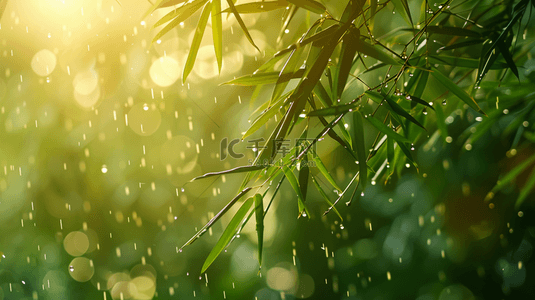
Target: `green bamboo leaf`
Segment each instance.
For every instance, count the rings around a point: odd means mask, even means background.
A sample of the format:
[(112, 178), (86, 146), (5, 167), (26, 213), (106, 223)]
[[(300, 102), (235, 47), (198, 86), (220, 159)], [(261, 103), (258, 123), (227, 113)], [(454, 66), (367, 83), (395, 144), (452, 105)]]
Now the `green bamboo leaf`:
[[(395, 162), (394, 159), (395, 155), (394, 148), (394, 140), (390, 138), (387, 138), (387, 160), (390, 166), (395, 166)], [(393, 170), (392, 171), (393, 173)]]
[(413, 26), (413, 22), (409, 6), (407, 0), (393, 0), (392, 2), (395, 7), (396, 12), (399, 12), (405, 20), (411, 27)]
[(362, 189), (364, 190), (366, 186), (367, 182), (367, 159), (368, 153), (366, 150), (365, 144), (364, 127), (361, 113), (357, 111), (357, 112), (352, 113), (353, 117), (352, 136), (353, 145), (353, 149), (357, 152), (359, 168), (359, 179), (362, 185)]
[(287, 77), (295, 73), (294, 70), (298, 67), (300, 62), (302, 63), (301, 59), (301, 55), (304, 49), (305, 48), (300, 48), (293, 51), (290, 55), (288, 59), (279, 73), (279, 78), (278, 78), (274, 89), (272, 95), (270, 103), (271, 102), (280, 97), (284, 91), (288, 83)]
[(429, 72), (423, 71), (422, 71), (419, 79), (417, 85), (416, 84), (413, 94), (412, 92), (412, 96), (420, 98), (422, 96), (425, 89), (426, 88), (429, 75)]
[(387, 137), (391, 138), (398, 142), (398, 144), (405, 143), (412, 143), (408, 139), (396, 132), (380, 121), (374, 117), (370, 116), (365, 116), (364, 119), (368, 121), (372, 125), (381, 132), (387, 135)]
[(308, 165), (308, 158), (306, 154), (301, 161), (300, 163), (299, 176), (299, 186), (301, 190), (301, 193), (303, 197), (303, 202), (307, 202), (306, 201), (308, 186), (308, 179), (310, 171)]
[[(476, 69), (479, 67), (479, 60), (475, 59), (458, 57), (441, 55), (442, 56), (436, 56), (432, 55), (428, 57), (428, 59), (430, 64), (448, 65), (452, 66)], [(506, 68), (509, 66), (504, 62), (498, 61), (494, 61), (486, 68), (489, 70), (494, 70)]]
[[(395, 113), (402, 116), (418, 126), (424, 129), (425, 131), (425, 128), (412, 116), (406, 111), (389, 96), (385, 94), (378, 94), (381, 96), (384, 98)], [(366, 91), (365, 93), (368, 95), (373, 94), (377, 94), (379, 93), (372, 91)]]
[(210, 253), (206, 259), (202, 267), (201, 273), (204, 273), (207, 269), (214, 261), (230, 242), (236, 233), (240, 225), (244, 220), (253, 204), (253, 196), (244, 201), (242, 205), (238, 210), (231, 220), (216, 244), (212, 249)]
[[(279, 72), (269, 72), (263, 73), (257, 72), (259, 73), (255, 73), (248, 75), (242, 76), (222, 84), (227, 85), (231, 85), (250, 86), (261, 85), (265, 84), (276, 83), (279, 79)], [(288, 81), (292, 79), (298, 78), (302, 78), (304, 74), (305, 70), (304, 69), (300, 69), (295, 72), (291, 74), (284, 75), (281, 81), (284, 80)]]
[(319, 184), (316, 179), (312, 174), (311, 176), (312, 182), (313, 182), (316, 188), (323, 198), (328, 205), (329, 207), (333, 207), (333, 209), (342, 222), (343, 222), (343, 219), (338, 210), (333, 205), (324, 191)]
[(443, 51), (450, 50), (466, 47), (476, 45), (478, 45), (484, 42), (484, 40), (482, 39), (473, 39), (475, 40), (470, 40), (457, 43), (447, 46), (442, 47), (439, 49)]
[(519, 78), (518, 69), (509, 50), (509, 48), (503, 41), (499, 41), (497, 45), (509, 68), (514, 74), (517, 78)]
[(338, 65), (338, 72), (333, 83), (334, 91), (333, 95), (335, 95), (336, 99), (340, 99), (348, 78), (353, 62), (357, 49), (357, 45), (360, 41), (359, 37), (360, 35), (359, 31), (354, 27), (350, 27), (350, 28), (343, 37), (342, 42), (342, 47), (340, 53)]
[(231, 169), (218, 172), (216, 172), (206, 173), (200, 176), (194, 178), (189, 181), (191, 182), (200, 179), (204, 179), (210, 177), (229, 174), (240, 173), (254, 171), (263, 169), (267, 166), (261, 165), (251, 165), (249, 166), (242, 166)]
[(180, 251), (185, 247), (191, 244), (195, 241), (201, 236), (218, 220), (242, 197), (252, 189), (251, 187), (247, 187), (240, 192), (221, 210), (209, 221), (191, 238), (180, 248)]
[(212, 2), (207, 2), (202, 12), (191, 45), (183, 72), (182, 81), (184, 84), (186, 80), (193, 68), (202, 39), (212, 7)]
[(440, 72), (440, 71), (433, 67), (431, 67), (432, 70), (431, 75), (438, 81), (465, 103), (478, 112), (486, 115), (475, 101), (470, 95), (451, 80)]
[(331, 35), (339, 28), (339, 24), (335, 24), (328, 27), (323, 30), (317, 32), (311, 36), (301, 41), (296, 43), (289, 46), (285, 49), (281, 50), (273, 56), (276, 57), (284, 55), (291, 52), (296, 49), (303, 47), (310, 43), (321, 43), (329, 39)]
[(142, 19), (144, 19), (149, 15), (156, 9), (158, 8), (163, 1), (167, 1), (165, 0), (157, 0), (155, 4), (151, 6), (143, 16)]
[(193, 2), (186, 4), (184, 8), (180, 10), (181, 13), (168, 24), (160, 31), (156, 35), (151, 42), (153, 43), (160, 39), (164, 35), (171, 30), (187, 19), (203, 6), (209, 0), (198, 0)]
[(253, 122), (253, 123), (245, 133), (242, 138), (243, 139), (244, 139), (252, 134), (262, 127), (270, 119), (279, 111), (281, 105), (285, 99), (286, 98), (282, 97), (277, 101), (265, 112)]
[(359, 104), (355, 103), (351, 104), (332, 106), (324, 109), (320, 109), (311, 111), (306, 115), (308, 116), (328, 116), (344, 114), (352, 111), (358, 107), (359, 107)]
[(509, 184), (510, 183), (521, 174), (521, 173), (535, 162), (535, 155), (534, 154), (515, 167), (510, 171), (502, 178), (498, 181), (497, 185), (492, 188), (491, 193), (495, 193), (499, 191)]
[(243, 31), (246, 37), (251, 44), (252, 45), (260, 52), (260, 49), (257, 47), (252, 38), (240, 15), (237, 11), (235, 6), (233, 0), (227, 0), (230, 10), (231, 10), (239, 24)]
[[(285, 1), (277, 0), (279, 1), (267, 1), (253, 2), (236, 5), (235, 7), (238, 13), (242, 14), (257, 13), (261, 13), (287, 7), (289, 2)], [(230, 8), (228, 8), (221, 12), (228, 13), (232, 12)]]
[(328, 171), (321, 159), (317, 154), (314, 154), (313, 158), (316, 165), (316, 166), (320, 172), (327, 180), (337, 191), (341, 192), (342, 190)]
[(464, 28), (459, 27), (441, 26), (427, 26), (427, 31), (430, 33), (445, 35), (459, 36), (474, 37), (478, 38), (481, 37), (481, 34), (472, 30), (471, 30)]
[(222, 20), (220, 12), (221, 12), (221, 0), (212, 0), (212, 10), (211, 14), (212, 28), (212, 33), (214, 46), (214, 50), (216, 58), (218, 65), (218, 70), (220, 74), (222, 65), (222, 41), (223, 37), (222, 32)]
[(287, 166), (283, 166), (283, 171), (288, 181), (296, 193), (298, 198), (298, 202), (299, 212), (298, 218), (302, 216), (308, 216), (308, 212), (306, 207), (304, 203), (304, 198), (301, 192), (301, 189), (298, 183), (297, 179), (294, 174)]
[(524, 186), (521, 190), (519, 196), (516, 201), (515, 205), (515, 209), (519, 209), (522, 204), (526, 198), (531, 192), (535, 186), (535, 167), (531, 172), (528, 179)]
[(387, 64), (393, 65), (397, 65), (402, 64), (396, 60), (389, 55), (380, 50), (379, 50), (377, 46), (373, 46), (361, 40), (356, 46), (357, 47), (357, 51), (363, 54), (374, 58)]
[(183, 10), (188, 7), (191, 7), (188, 5), (184, 5), (171, 11), (165, 15), (153, 25), (153, 29), (154, 28), (158, 27), (170, 21), (180, 15)]
[(277, 43), (279, 43), (284, 35), (286, 30), (289, 25), (290, 21), (292, 20), (296, 13), (298, 9), (298, 7), (294, 5), (290, 5), (290, 8), (285, 10), (284, 11), (283, 19), (284, 21), (280, 31), (277, 39)]
[(404, 95), (405, 99), (412, 101), (430, 108), (433, 110), (435, 110), (435, 109), (430, 103), (419, 98), (414, 96), (408, 95)]
[(325, 13), (326, 9), (322, 4), (316, 1), (312, 0), (286, 0), (289, 2), (297, 6), (305, 9), (318, 14), (322, 14)]
[(264, 227), (264, 217), (263, 196), (260, 194), (255, 194), (254, 199), (255, 210), (256, 222), (256, 227), (258, 242), (258, 260), (260, 268), (261, 268), (262, 264), (262, 258)]

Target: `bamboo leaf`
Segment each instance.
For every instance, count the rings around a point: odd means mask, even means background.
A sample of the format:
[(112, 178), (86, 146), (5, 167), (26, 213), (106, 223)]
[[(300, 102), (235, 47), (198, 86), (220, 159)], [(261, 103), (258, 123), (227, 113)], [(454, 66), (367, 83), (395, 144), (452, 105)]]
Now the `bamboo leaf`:
[(368, 121), (372, 125), (381, 132), (387, 135), (387, 137), (391, 138), (398, 142), (398, 144), (405, 143), (410, 143), (410, 140), (409, 140), (393, 130), (380, 121), (374, 117), (370, 116), (368, 118), (366, 115), (364, 119)]
[(165, 0), (156, 8), (160, 8), (172, 6), (189, 1), (187, 0)]
[[(262, 73), (255, 73), (248, 75), (242, 76), (222, 84), (226, 85), (230, 85), (251, 86), (266, 84), (275, 83), (279, 80), (279, 72), (270, 72)], [(295, 72), (291, 74), (284, 75), (281, 81), (288, 81), (295, 78), (300, 78), (304, 75), (305, 69), (300, 69)]]
[(476, 45), (478, 45), (484, 42), (484, 40), (482, 39), (473, 39), (475, 40), (470, 40), (457, 43), (448, 46), (442, 47), (439, 49), (444, 51), (448, 50), (451, 50), (466, 47)]
[(290, 8), (285, 10), (284, 13), (283, 19), (284, 21), (280, 31), (277, 39), (277, 43), (279, 43), (281, 40), (290, 22), (293, 18), (298, 9), (298, 7), (294, 5), (291, 5)]
[(203, 6), (209, 0), (198, 0), (193, 2), (186, 4), (184, 8), (179, 11), (181, 11), (180, 15), (175, 18), (160, 31), (156, 35), (151, 42), (153, 43), (160, 39), (164, 35), (171, 30), (187, 19)]
[(253, 204), (253, 197), (246, 200), (238, 210), (231, 220), (216, 244), (212, 249), (210, 253), (206, 259), (202, 267), (201, 273), (204, 273), (207, 269), (214, 261), (230, 242), (236, 233), (240, 225), (246, 217), (248, 212)]
[(254, 199), (255, 210), (256, 222), (256, 227), (258, 242), (258, 258), (260, 269), (262, 265), (263, 240), (264, 230), (264, 217), (263, 196), (260, 194), (255, 194)]
[(191, 244), (206, 232), (208, 228), (209, 228), (218, 220), (242, 197), (253, 188), (247, 187), (240, 192), (220, 211), (206, 224), (191, 238), (179, 249), (181, 250), (185, 247)]
[(501, 190), (516, 178), (526, 169), (535, 162), (535, 155), (534, 154), (515, 167), (510, 171), (502, 178), (498, 181), (497, 185), (492, 188), (491, 193), (495, 193)]
[(499, 41), (497, 45), (509, 68), (514, 74), (519, 79), (519, 75), (517, 67), (510, 52), (509, 53), (509, 48), (503, 41)]
[(212, 33), (214, 46), (214, 50), (216, 58), (218, 65), (218, 70), (220, 74), (222, 65), (222, 41), (223, 37), (222, 32), (222, 20), (220, 12), (221, 12), (221, 0), (212, 0), (212, 10), (211, 14), (212, 28)]
[(289, 2), (297, 6), (305, 9), (318, 14), (322, 14), (325, 13), (326, 9), (322, 4), (316, 1), (312, 0), (286, 0)]
[(308, 212), (306, 207), (304, 203), (304, 198), (302, 194), (301, 189), (298, 183), (297, 179), (294, 174), (287, 166), (283, 166), (283, 171), (288, 181), (296, 193), (298, 198), (298, 202), (299, 212), (298, 218), (302, 216), (308, 216)]
[(243, 31), (246, 37), (251, 44), (252, 45), (260, 52), (260, 49), (257, 47), (252, 38), (240, 15), (237, 11), (234, 4), (233, 0), (227, 0), (230, 10), (231, 10), (239, 24)]
[(436, 68), (432, 67), (431, 75), (438, 81), (465, 103), (478, 112), (486, 115), (475, 101), (470, 95), (451, 80), (440, 72)]
[(353, 62), (357, 49), (357, 45), (360, 41), (359, 37), (360, 35), (359, 31), (355, 27), (350, 27), (350, 29), (344, 36), (342, 42), (342, 46), (340, 54), (338, 72), (335, 77), (333, 84), (335, 91), (332, 95), (335, 95), (337, 99), (340, 99), (348, 78)]
[[(400, 106), (389, 96), (385, 94), (380, 95), (384, 98), (395, 113), (402, 116), (418, 126), (424, 129), (425, 131), (425, 128), (420, 123)], [(368, 95), (373, 94), (371, 93), (376, 94), (376, 92), (372, 91), (366, 91), (367, 96)]]
[(430, 106), (429, 102), (423, 100), (417, 97), (409, 95), (407, 95), (406, 94), (405, 99), (416, 102), (417, 103), (423, 105), (432, 109), (432, 110), (436, 110), (435, 109), (431, 104)]
[(212, 2), (207, 2), (201, 14), (193, 39), (183, 72), (182, 80), (184, 84), (188, 76), (193, 68), (202, 39), (207, 23), (208, 19), (210, 15), (212, 6)]
[(394, 59), (389, 55), (380, 50), (375, 46), (373, 46), (361, 40), (356, 46), (357, 47), (357, 51), (363, 54), (374, 58), (387, 64), (394, 65), (398, 65), (401, 63)]
[(411, 26), (413, 26), (413, 22), (409, 6), (407, 0), (393, 0), (392, 2), (395, 7), (396, 11), (400, 13), (407, 23)]
[(519, 196), (516, 201), (515, 205), (515, 209), (521, 208), (520, 207), (526, 198), (531, 192), (535, 186), (535, 167), (531, 172), (524, 186), (521, 190)]
[(472, 30), (471, 30), (464, 28), (459, 27), (441, 26), (427, 26), (427, 31), (430, 33), (445, 35), (459, 36), (474, 37), (478, 38), (481, 37), (481, 34)]
[(206, 173), (200, 176), (194, 178), (189, 181), (191, 182), (200, 179), (204, 179), (209, 177), (223, 175), (230, 174), (247, 172), (259, 170), (263, 169), (267, 166), (261, 165), (252, 165), (248, 166), (242, 166), (231, 169), (218, 172), (216, 172)]
[(319, 184), (316, 179), (312, 174), (311, 176), (312, 182), (313, 182), (316, 188), (323, 198), (328, 205), (329, 207), (333, 207), (333, 209), (342, 222), (343, 222), (343, 219), (338, 210), (333, 205), (324, 191)]
[(335, 24), (328, 27), (301, 41), (291, 45), (285, 49), (282, 50), (276, 53), (274, 56), (275, 57), (281, 56), (291, 52), (292, 51), (296, 49), (298, 49), (305, 46), (310, 43), (316, 43), (325, 41), (329, 39), (331, 35), (332, 34), (339, 28), (339, 24)]
[(263, 125), (267, 123), (267, 121), (273, 117), (279, 110), (284, 98), (282, 96), (277, 102), (272, 105), (269, 109), (258, 118), (256, 119), (243, 136), (242, 139), (244, 139), (252, 134), (262, 127)]
[[(280, 1), (267, 1), (253, 2), (236, 5), (235, 7), (238, 13), (242, 14), (257, 13), (261, 13), (287, 7), (288, 5), (287, 1), (283, 1), (279, 0)], [(228, 13), (232, 12), (230, 8), (228, 8), (221, 12)]]
[(359, 105), (356, 103), (352, 103), (354, 104), (349, 104), (333, 106), (324, 109), (320, 109), (311, 111), (306, 115), (308, 116), (328, 116), (344, 114), (348, 112), (350, 112), (357, 108)]
[(328, 171), (321, 159), (317, 154), (316, 155), (315, 153), (313, 158), (317, 168), (320, 172), (327, 180), (337, 191), (341, 192), (342, 190), (338, 185), (334, 179)]
[[(475, 59), (458, 57), (448, 56), (443, 55), (439, 56), (434, 56), (432, 55), (428, 57), (430, 65), (431, 64), (448, 65), (452, 66), (476, 69), (479, 67), (479, 61)], [(496, 62), (492, 61), (486, 69), (493, 70), (507, 68), (507, 63), (498, 61)]]
[(367, 182), (367, 159), (368, 153), (366, 150), (365, 143), (364, 128), (362, 118), (362, 116), (359, 111), (352, 113), (353, 117), (352, 136), (353, 148), (357, 153), (359, 161), (359, 179), (362, 185), (363, 190), (365, 189)]

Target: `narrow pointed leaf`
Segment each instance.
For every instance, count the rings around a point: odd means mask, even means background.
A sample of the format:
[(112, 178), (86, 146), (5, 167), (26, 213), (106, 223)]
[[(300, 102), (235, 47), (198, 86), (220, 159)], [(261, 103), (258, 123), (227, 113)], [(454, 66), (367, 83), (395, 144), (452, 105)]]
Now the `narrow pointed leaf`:
[(432, 109), (432, 110), (436, 110), (435, 109), (431, 104), (430, 106), (429, 102), (423, 100), (418, 97), (407, 95), (406, 94), (405, 99), (416, 102), (417, 103), (423, 105)]
[(292, 171), (288, 167), (284, 166), (283, 167), (283, 171), (287, 179), (291, 186), (297, 194), (298, 200), (299, 213), (298, 217), (302, 216), (304, 211), (308, 214), (308, 213), (304, 203), (304, 199), (299, 186), (297, 179)]
[(253, 204), (253, 198), (248, 198), (242, 205), (238, 210), (231, 220), (216, 244), (212, 249), (210, 253), (206, 259), (202, 267), (201, 273), (204, 273), (207, 269), (225, 248), (229, 243), (232, 239), (236, 233), (240, 225), (246, 217), (248, 212)]
[(285, 75), (280, 79), (279, 72), (253, 73), (255, 74), (242, 76), (222, 84), (229, 85), (252, 86), (266, 84), (275, 83), (279, 80), (283, 81), (285, 80), (287, 81), (296, 78), (302, 78), (304, 73), (304, 69), (300, 69), (293, 73)]
[(303, 47), (308, 44), (311, 43), (323, 42), (329, 39), (330, 35), (336, 31), (339, 27), (337, 23), (326, 28), (325, 29), (315, 33), (315, 34), (297, 43), (291, 45), (285, 49), (282, 50), (278, 52), (273, 56), (276, 57), (289, 53), (294, 50)]
[[(418, 126), (424, 129), (425, 131), (425, 128), (413, 117), (398, 104), (389, 96), (385, 94), (381, 95), (379, 96), (381, 96), (386, 100), (388, 104), (396, 114), (400, 115), (407, 119)], [(377, 94), (376, 92), (372, 91), (366, 91), (367, 96), (368, 95), (373, 94), (371, 93)]]
[[(430, 64), (434, 64), (445, 65), (460, 67), (466, 68), (477, 69), (479, 65), (479, 60), (475, 59), (458, 57), (441, 55), (437, 56), (432, 55), (428, 58)], [(493, 60), (493, 61), (489, 63), (486, 69), (489, 70), (493, 70), (506, 68), (509, 66), (505, 62), (497, 61)]]
[(218, 65), (218, 70), (220, 74), (222, 65), (222, 37), (223, 39), (222, 30), (222, 20), (220, 12), (221, 12), (221, 0), (212, 0), (212, 10), (211, 14), (212, 28), (212, 33), (214, 46), (214, 50), (216, 58)]
[(451, 80), (440, 72), (440, 71), (433, 67), (432, 68), (431, 75), (438, 81), (465, 103), (475, 110), (480, 113), (485, 114), (478, 105), (475, 101), (470, 95)]
[(411, 143), (410, 140), (409, 140), (393, 130), (393, 129), (388, 127), (383, 123), (376, 118), (371, 116), (363, 118), (366, 120), (381, 132), (387, 135), (387, 137), (391, 138), (398, 142), (399, 143)]
[(294, 5), (291, 5), (290, 8), (285, 10), (284, 12), (283, 23), (277, 39), (277, 44), (281, 41), (284, 34), (289, 25), (290, 21), (292, 20), (296, 13), (298, 9), (298, 7)]
[(498, 45), (497, 45), (508, 66), (517, 78), (519, 78), (519, 75), (517, 67), (509, 50), (509, 48), (504, 42), (500, 41), (499, 40)]
[(261, 268), (262, 264), (263, 240), (264, 230), (264, 217), (263, 196), (260, 194), (255, 194), (254, 199), (255, 210), (256, 222), (256, 227), (258, 242), (258, 257), (259, 265)]
[(357, 153), (359, 161), (359, 179), (362, 185), (363, 190), (365, 189), (367, 182), (367, 159), (368, 153), (366, 150), (365, 144), (364, 127), (361, 113), (357, 111), (357, 112), (352, 113), (353, 119), (352, 133), (353, 148)]
[(240, 192), (220, 211), (206, 224), (191, 238), (181, 247), (181, 249), (191, 244), (201, 236), (218, 220), (242, 197), (253, 188), (247, 187)]
[(316, 1), (312, 0), (286, 0), (289, 2), (297, 6), (305, 9), (318, 14), (322, 14), (325, 13), (326, 9), (322, 4)]
[(234, 15), (249, 42), (260, 52), (260, 49), (257, 47), (252, 38), (240, 15), (237, 11), (234, 4), (233, 0), (227, 0), (227, 2), (231, 11)]
[(473, 39), (475, 40), (470, 40), (457, 43), (447, 46), (441, 48), (439, 49), (444, 51), (448, 50), (451, 50), (466, 47), (476, 45), (478, 45), (484, 42), (484, 40), (482, 39)]
[(333, 86), (335, 90), (334, 95), (336, 95), (336, 99), (340, 99), (348, 78), (353, 62), (357, 49), (357, 45), (360, 41), (359, 37), (360, 33), (356, 28), (350, 26), (350, 30), (344, 35), (342, 42), (342, 46), (340, 54), (339, 62), (338, 73), (334, 81)]
[(392, 0), (397, 12), (399, 12), (405, 20), (410, 26), (413, 26), (413, 22), (409, 6), (407, 0)]
[(481, 37), (481, 34), (477, 32), (464, 28), (459, 27), (441, 26), (427, 26), (427, 32), (432, 33), (444, 35), (462, 36), (471, 37)]
[(320, 157), (316, 154), (315, 153), (313, 158), (317, 168), (320, 172), (327, 180), (336, 190), (341, 192), (342, 190), (338, 185), (323, 163)]
[(167, 7), (176, 5), (182, 3), (189, 1), (187, 0), (165, 0), (157, 7), (160, 8)]
[(519, 209), (522, 204), (527, 197), (532, 191), (535, 186), (535, 169), (534, 167), (528, 178), (525, 184), (522, 188), (518, 197), (515, 204), (515, 209)]
[[(261, 13), (287, 7), (288, 3), (285, 1), (260, 1), (258, 2), (253, 2), (236, 5), (235, 7), (238, 13), (242, 14), (257, 13)], [(228, 8), (221, 12), (228, 13), (232, 12), (230, 8)]]
[(206, 173), (200, 176), (194, 178), (189, 181), (191, 182), (200, 179), (204, 179), (210, 177), (229, 174), (240, 173), (254, 171), (263, 169), (267, 166), (261, 165), (251, 165), (249, 166), (242, 166), (231, 169), (218, 172), (216, 172)]
[(156, 35), (151, 42), (153, 43), (160, 39), (164, 35), (171, 30), (178, 26), (179, 24), (187, 19), (203, 6), (208, 0), (198, 0), (187, 4), (181, 12), (180, 15), (175, 18), (160, 31)]
[(493, 193), (495, 193), (501, 190), (516, 178), (525, 170), (535, 162), (535, 155), (532, 155), (532, 156), (525, 160), (510, 171), (502, 178), (498, 181), (497, 185), (490, 191)]
[(313, 182), (316, 188), (325, 201), (328, 205), (329, 207), (333, 207), (333, 209), (342, 222), (343, 222), (343, 219), (336, 207), (333, 206), (332, 202), (331, 202), (326, 194), (317, 181), (315, 177), (311, 175), (312, 182)]
[(387, 64), (394, 65), (399, 65), (400, 63), (389, 55), (379, 49), (378, 46), (373, 46), (361, 40), (356, 46), (357, 46), (357, 51), (363, 54), (374, 58)]
[(280, 100), (276, 102), (264, 113), (253, 122), (253, 123), (245, 133), (242, 138), (243, 139), (244, 139), (252, 134), (262, 127), (264, 125), (278, 112), (283, 101), (283, 97)]
[(188, 56), (186, 62), (183, 72), (182, 80), (184, 84), (188, 76), (193, 68), (202, 39), (207, 23), (208, 19), (210, 15), (212, 6), (212, 2), (207, 2), (203, 10), (196, 29)]

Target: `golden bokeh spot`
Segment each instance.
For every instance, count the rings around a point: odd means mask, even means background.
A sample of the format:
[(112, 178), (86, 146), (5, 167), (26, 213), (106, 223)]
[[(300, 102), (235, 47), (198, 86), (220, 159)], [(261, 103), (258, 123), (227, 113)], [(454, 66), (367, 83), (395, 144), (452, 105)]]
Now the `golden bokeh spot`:
[(137, 134), (143, 136), (148, 136), (153, 134), (159, 127), (161, 123), (161, 115), (155, 104), (154, 106), (146, 103), (141, 103), (133, 106), (128, 113), (128, 124), (131, 129)]
[(51, 51), (47, 49), (42, 49), (34, 55), (31, 62), (31, 66), (33, 70), (37, 75), (42, 76), (47, 76), (52, 73), (56, 66), (57, 60), (55, 54)]
[(89, 245), (89, 240), (86, 234), (82, 232), (78, 231), (73, 231), (68, 234), (63, 241), (64, 247), (67, 253), (73, 256), (80, 256), (87, 252)]
[(75, 257), (69, 265), (69, 273), (71, 277), (75, 280), (79, 282), (84, 282), (89, 281), (93, 277), (95, 270), (92, 261), (87, 258), (83, 257)]

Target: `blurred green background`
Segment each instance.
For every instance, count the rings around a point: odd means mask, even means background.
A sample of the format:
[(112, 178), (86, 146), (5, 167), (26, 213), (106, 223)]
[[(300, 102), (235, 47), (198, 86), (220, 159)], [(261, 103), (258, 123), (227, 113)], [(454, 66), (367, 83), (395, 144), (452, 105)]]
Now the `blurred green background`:
[[(280, 45), (275, 42), (280, 26), (281, 11), (242, 16), (262, 54), (249, 44), (232, 16), (223, 19), (225, 43), (222, 72), (218, 72), (210, 34), (205, 34), (193, 72), (183, 86), (181, 74), (196, 22), (188, 22), (165, 35), (159, 43), (151, 45), (154, 23), (173, 8), (162, 9), (143, 19), (143, 15), (152, 5), (147, 1), (48, 1), (9, 1), (0, 25), (0, 299), (295, 299), (457, 299), (526, 298), (535, 293), (532, 256), (533, 246), (532, 204), (520, 213), (507, 204), (507, 193), (490, 204), (482, 201), (495, 184), (499, 173), (534, 152), (526, 147), (512, 158), (505, 156), (514, 134), (504, 132), (510, 120), (501, 121), (468, 152), (462, 146), (432, 138), (416, 146), (415, 154), (421, 167), (418, 173), (413, 167), (387, 184), (370, 185), (363, 196), (351, 206), (339, 205), (343, 225), (333, 213), (322, 216), (327, 206), (313, 190), (307, 199), (311, 220), (296, 219), (295, 193), (285, 183), (266, 219), (264, 264), (259, 277), (256, 256), (256, 233), (252, 221), (205, 274), (199, 274), (202, 263), (231, 217), (226, 215), (209, 233), (180, 253), (178, 248), (235, 194), (241, 182), (240, 175), (228, 175), (182, 186), (194, 176), (247, 164), (254, 154), (246, 140), (234, 148), (246, 157), (220, 159), (220, 140), (240, 138), (249, 125), (248, 117), (270, 94), (270, 89), (262, 90), (255, 103), (250, 101), (253, 89), (218, 84), (254, 71), (272, 54), (300, 36), (311, 17), (301, 10)], [(352, 158), (328, 138), (318, 144), (318, 151), (340, 185), (348, 183), (355, 171), (346, 162)], [(454, 139), (476, 121), (457, 110), (444, 108), (451, 117), (448, 134)], [(406, 24), (387, 8), (376, 17), (376, 36)], [(323, 1), (330, 11), (340, 13), (347, 1)], [(430, 100), (444, 92), (430, 80), (427, 92)]]

